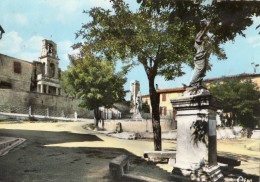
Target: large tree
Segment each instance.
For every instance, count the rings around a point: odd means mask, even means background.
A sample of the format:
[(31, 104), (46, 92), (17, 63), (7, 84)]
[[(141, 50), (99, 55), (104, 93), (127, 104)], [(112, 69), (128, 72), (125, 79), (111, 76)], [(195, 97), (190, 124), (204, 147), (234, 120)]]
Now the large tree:
[(209, 89), (212, 94), (221, 101), (221, 105), (224, 112), (229, 112), (233, 113), (234, 119), (237, 123), (243, 125), (241, 126), (247, 127), (254, 128), (256, 120), (256, 116), (260, 117), (260, 91), (256, 84), (249, 79), (245, 80), (235, 79), (227, 79), (223, 81), (219, 81), (212, 84)]
[(159, 107), (159, 95), (156, 91), (154, 82), (157, 75), (161, 75), (168, 79), (172, 79), (183, 74), (182, 69), (182, 63), (192, 60), (193, 53), (191, 50), (193, 46), (194, 32), (194, 28), (189, 26), (187, 22), (181, 22), (178, 24), (168, 24), (168, 18), (169, 12), (165, 10), (159, 13), (151, 13), (144, 8), (141, 8), (134, 12), (129, 9), (128, 5), (121, 0), (112, 0), (112, 10), (105, 10), (101, 8), (93, 8), (89, 11), (85, 12), (93, 19), (91, 21), (83, 25), (81, 30), (76, 35), (83, 38), (84, 43), (75, 45), (77, 47), (82, 45), (96, 55), (108, 61), (115, 61), (119, 59), (123, 61), (127, 67), (131, 67), (137, 64), (141, 64), (143, 67), (149, 82), (149, 92), (151, 101), (152, 113), (152, 121), (154, 137), (154, 146), (155, 150), (161, 150), (161, 133)]
[[(237, 33), (243, 34), (242, 31), (248, 26), (252, 24), (250, 16), (254, 13), (259, 14), (259, 12), (253, 12), (258, 9), (252, 6), (243, 8), (243, 6), (231, 4), (225, 5), (220, 3), (210, 7), (191, 1), (167, 0), (163, 1), (151, 0), (137, 0), (141, 3), (141, 7), (135, 12), (131, 11), (128, 6), (123, 0), (111, 0), (112, 6), (112, 10), (107, 10), (100, 8), (93, 8), (89, 11), (84, 12), (93, 19), (91, 21), (83, 25), (81, 30), (77, 32), (77, 36), (83, 38), (84, 44), (87, 49), (106, 60), (113, 61), (121, 59), (130, 66), (140, 64), (144, 67), (149, 83), (149, 92), (151, 101), (153, 130), (154, 134), (154, 144), (155, 150), (161, 150), (161, 134), (159, 110), (159, 95), (156, 91), (154, 84), (155, 77), (158, 75), (164, 76), (166, 80), (173, 79), (183, 74), (181, 67), (182, 63), (193, 64), (193, 44), (196, 33), (200, 30), (199, 21), (204, 18), (212, 20), (210, 31), (215, 34), (215, 39), (212, 52), (221, 59), (225, 58), (224, 51), (218, 46), (228, 40), (233, 40)], [(78, 44), (74, 47), (82, 46), (82, 44)], [(240, 14), (238, 10), (243, 10)]]
[(66, 71), (62, 75), (62, 85), (68, 95), (75, 97), (80, 99), (80, 106), (94, 111), (94, 122), (96, 127), (100, 118), (99, 111), (99, 107), (103, 106), (108, 107), (112, 107), (115, 102), (124, 100), (125, 92), (123, 86), (126, 82), (126, 78), (124, 76), (125, 73), (123, 71), (115, 73), (115, 66), (112, 62), (104, 61), (98, 58), (93, 55), (87, 50), (83, 49), (82, 53), (80, 57), (71, 57), (71, 63)]
[[(212, 53), (216, 55), (220, 59), (225, 59), (226, 57), (224, 50), (220, 46), (229, 40), (233, 41), (238, 34), (244, 36), (246, 35), (243, 32), (245, 29), (253, 24), (253, 16), (260, 16), (260, 3), (255, 1), (246, 1), (242, 2), (234, 1), (221, 1), (212, 0), (213, 4), (207, 4), (208, 0), (192, 0), (188, 1), (172, 0), (165, 0), (161, 1), (155, 0), (137, 0), (138, 3), (140, 3), (141, 7), (151, 14), (163, 14), (167, 9), (169, 21), (168, 22), (171, 26), (175, 26), (179, 27), (179, 32), (186, 32), (194, 28), (196, 33), (200, 31), (200, 21), (204, 19), (210, 20), (210, 24), (209, 31), (214, 34), (215, 38), (212, 47)], [(188, 41), (184, 38), (190, 39), (190, 37), (185, 36), (181, 43)], [(192, 58), (189, 63), (192, 67)], [(192, 45), (190, 45), (189, 50), (192, 50)], [(207, 69), (210, 69), (210, 63)], [(186, 25), (184, 26), (178, 26), (180, 25)]]

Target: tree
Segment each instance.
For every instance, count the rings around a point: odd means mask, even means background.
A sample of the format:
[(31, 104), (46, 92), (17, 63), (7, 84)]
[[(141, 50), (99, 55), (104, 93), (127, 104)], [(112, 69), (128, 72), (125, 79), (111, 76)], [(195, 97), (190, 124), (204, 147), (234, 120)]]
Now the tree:
[(150, 113), (150, 107), (148, 103), (147, 104), (147, 100), (146, 102), (142, 103), (142, 112), (146, 113)]
[[(130, 68), (137, 64), (141, 64), (143, 66), (149, 82), (149, 89), (152, 111), (152, 122), (154, 137), (154, 146), (155, 150), (161, 150), (161, 133), (159, 107), (159, 95), (156, 91), (154, 82), (157, 75), (164, 76), (166, 80), (173, 79), (183, 74), (182, 69), (182, 62), (191, 62), (193, 54), (192, 49), (194, 41), (194, 28), (189, 26), (187, 22), (180, 22), (177, 24), (169, 24), (168, 19), (169, 13), (167, 9), (159, 13), (151, 13), (144, 8), (140, 8), (136, 12), (132, 12), (127, 5), (121, 0), (111, 0), (112, 6), (112, 10), (105, 10), (101, 8), (93, 8), (89, 11), (85, 11), (92, 19), (91, 21), (83, 25), (81, 29), (77, 34), (77, 37), (82, 37), (84, 41), (84, 47), (92, 52), (96, 55), (105, 60), (110, 61), (122, 60), (128, 68)], [(78, 44), (74, 46), (79, 48), (83, 44)]]
[(211, 85), (209, 89), (213, 96), (219, 99), (224, 112), (229, 112), (233, 113), (235, 121), (242, 125), (242, 126), (247, 127), (253, 128), (255, 126), (255, 122), (256, 122), (255, 116), (259, 116), (260, 110), (260, 91), (256, 84), (251, 81), (250, 79), (246, 80), (234, 79), (227, 79), (227, 80), (216, 82)]
[[(184, 34), (183, 39), (179, 42), (184, 43), (189, 47), (185, 47), (190, 50), (191, 50), (193, 46), (189, 44), (186, 44), (190, 39), (191, 37), (195, 37), (195, 33), (192, 35), (185, 32), (200, 32), (200, 21), (204, 19), (210, 20), (209, 32), (213, 33), (215, 37), (212, 47), (212, 54), (216, 55), (220, 59), (227, 59), (224, 50), (219, 46), (230, 40), (234, 40), (237, 34), (244, 36), (243, 30), (244, 30), (253, 23), (252, 17), (260, 15), (260, 2), (250, 2), (246, 1), (242, 2), (233, 2), (223, 1), (221, 2), (213, 0), (213, 5), (202, 4), (207, 0), (182, 1), (176, 0), (166, 0), (162, 1), (154, 0), (137, 0), (137, 1), (143, 9), (151, 15), (156, 14), (168, 16), (169, 21), (167, 22), (171, 28), (171, 26), (178, 27), (178, 31)], [(182, 58), (185, 52), (180, 52), (178, 55)], [(190, 62), (186, 61), (189, 65), (194, 66), (190, 58)], [(208, 69), (212, 66), (209, 64)], [(178, 36), (178, 34), (174, 34), (174, 36)], [(151, 96), (152, 103), (153, 101)]]
[[(185, 22), (189, 22), (189, 26), (193, 26), (196, 28), (196, 32), (198, 32), (200, 28), (200, 20), (205, 19), (211, 20), (211, 23), (209, 31), (215, 35), (215, 43), (214, 47), (215, 51), (213, 53), (218, 55), (220, 59), (221, 58), (226, 58), (223, 50), (219, 46), (219, 45), (231, 40), (233, 41), (238, 34), (243, 36), (247, 36), (243, 32), (245, 29), (253, 24), (253, 16), (260, 16), (260, 2), (254, 1), (220, 1), (212, 0), (212, 4), (206, 4), (209, 0), (193, 0), (189, 1), (169, 0), (160, 1), (154, 0), (136, 0), (143, 7), (147, 9), (151, 12), (159, 12), (166, 8), (169, 9), (169, 22), (173, 24), (177, 23), (180, 21)], [(260, 26), (258, 25), (256, 29)]]
[(81, 57), (77, 58), (72, 58), (71, 63), (67, 71), (63, 72), (62, 77), (62, 85), (68, 95), (75, 97), (80, 99), (80, 106), (89, 109), (94, 110), (94, 122), (96, 127), (100, 118), (99, 111), (99, 107), (103, 106), (108, 107), (112, 107), (114, 102), (122, 101), (125, 95), (123, 86), (127, 80), (124, 76), (125, 73), (121, 72), (115, 73), (115, 69), (113, 63), (101, 60), (89, 53), (88, 51), (84, 50)]

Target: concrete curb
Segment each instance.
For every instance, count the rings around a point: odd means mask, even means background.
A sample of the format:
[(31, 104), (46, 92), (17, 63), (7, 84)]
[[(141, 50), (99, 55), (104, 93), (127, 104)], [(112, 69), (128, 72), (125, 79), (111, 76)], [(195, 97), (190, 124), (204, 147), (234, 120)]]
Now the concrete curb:
[(12, 149), (26, 141), (26, 139), (22, 138), (6, 137), (0, 137), (0, 157), (5, 155)]

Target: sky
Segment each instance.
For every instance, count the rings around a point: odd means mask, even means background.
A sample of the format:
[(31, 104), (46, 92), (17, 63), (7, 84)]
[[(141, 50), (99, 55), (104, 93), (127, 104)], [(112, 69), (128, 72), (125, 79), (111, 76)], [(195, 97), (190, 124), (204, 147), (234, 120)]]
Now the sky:
[[(52, 40), (57, 44), (58, 54), (60, 61), (59, 65), (62, 70), (65, 70), (69, 64), (68, 54), (72, 54), (76, 52), (70, 46), (80, 41), (75, 38), (75, 34), (81, 27), (82, 23), (87, 23), (90, 19), (82, 10), (89, 10), (94, 7), (102, 7), (106, 9), (111, 8), (109, 0), (0, 0), (0, 25), (4, 28), (5, 33), (0, 41), (0, 53), (13, 57), (28, 61), (38, 60), (41, 49), (41, 42), (44, 38)], [(212, 78), (245, 73), (254, 73), (254, 65), (250, 63), (260, 64), (260, 30), (255, 30), (256, 26), (260, 24), (260, 17), (254, 17), (254, 24), (245, 30), (246, 38), (239, 36), (236, 37), (235, 41), (226, 43), (222, 46), (226, 53), (228, 59), (219, 61), (215, 56), (210, 56), (210, 62), (213, 66), (211, 70), (207, 73), (205, 78)], [(140, 64), (130, 71), (127, 76), (128, 79), (124, 89), (129, 90), (131, 80), (138, 80), (140, 83), (141, 94), (145, 95), (149, 93), (148, 81), (143, 68)], [(162, 89), (181, 87), (183, 83), (188, 84), (192, 75), (192, 68), (183, 65), (183, 71), (187, 74), (172, 81), (165, 81), (163, 77), (156, 77), (155, 83)], [(133, 10), (137, 9), (137, 5), (135, 0), (125, 0)], [(260, 67), (257, 66), (256, 73), (260, 74)]]

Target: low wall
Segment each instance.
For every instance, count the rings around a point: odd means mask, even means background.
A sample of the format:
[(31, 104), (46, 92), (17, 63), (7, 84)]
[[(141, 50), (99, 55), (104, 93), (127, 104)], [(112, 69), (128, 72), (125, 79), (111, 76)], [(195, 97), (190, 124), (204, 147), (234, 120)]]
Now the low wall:
[(232, 128), (227, 127), (225, 128), (218, 128), (216, 132), (217, 132), (217, 139), (230, 139), (241, 138), (242, 136), (242, 127), (236, 126)]
[(254, 130), (253, 129), (251, 138), (254, 139), (260, 139), (260, 130)]
[(75, 118), (77, 117), (72, 118), (60, 117), (56, 117), (37, 115), (31, 115), (31, 116), (27, 114), (23, 114), (9, 113), (4, 113), (0, 112), (0, 121), (2, 120), (17, 121), (21, 120), (26, 121), (59, 121), (81, 121), (91, 123), (93, 123), (93, 119), (81, 118)]
[[(77, 111), (78, 117), (90, 118), (94, 118), (92, 112), (85, 109), (79, 107), (79, 100), (68, 97), (38, 93), (30, 92), (15, 91), (10, 89), (0, 89), (0, 105), (4, 107), (0, 112), (11, 112), (25, 114), (29, 114), (29, 107), (31, 107), (31, 111), (33, 115), (46, 115), (46, 109), (50, 110), (49, 111), (48, 115), (58, 117), (64, 115), (67, 117), (74, 117), (74, 113)], [(8, 110), (9, 107), (12, 110)]]
[[(122, 130), (128, 132), (137, 132), (135, 133), (142, 132), (152, 132), (152, 120), (133, 121), (119, 120), (105, 120), (104, 125), (104, 129), (108, 131), (115, 131), (116, 125), (119, 121), (120, 122), (122, 126)], [(168, 131), (175, 129), (175, 125), (174, 121), (168, 120), (164, 121), (162, 121), (160, 122), (161, 126), (161, 132)]]

